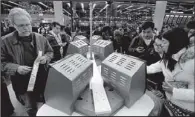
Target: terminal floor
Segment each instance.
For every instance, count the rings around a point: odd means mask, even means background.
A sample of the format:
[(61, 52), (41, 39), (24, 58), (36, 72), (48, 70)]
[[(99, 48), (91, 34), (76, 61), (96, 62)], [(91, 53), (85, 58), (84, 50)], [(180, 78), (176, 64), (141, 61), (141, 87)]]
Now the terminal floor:
[[(6, 82), (10, 97), (12, 103), (15, 109), (14, 111), (15, 113), (11, 116), (28, 116), (28, 115), (25, 111), (25, 109), (23, 105), (21, 104), (20, 103), (16, 98), (15, 93), (14, 93), (10, 79), (6, 79)], [(98, 66), (101, 64), (100, 60), (96, 60), (97, 67)], [(44, 103), (38, 103), (38, 108), (40, 108), (43, 104)]]
[[(12, 88), (12, 84), (10, 82), (9, 85), (7, 87), (9, 92), (10, 98), (15, 110), (14, 111), (15, 113), (11, 116), (28, 116), (28, 115), (25, 111), (25, 109), (23, 105), (21, 104), (19, 104), (21, 103), (17, 101), (19, 100), (17, 100), (14, 92)], [(44, 103), (38, 103), (38, 108), (40, 108), (43, 104)]]

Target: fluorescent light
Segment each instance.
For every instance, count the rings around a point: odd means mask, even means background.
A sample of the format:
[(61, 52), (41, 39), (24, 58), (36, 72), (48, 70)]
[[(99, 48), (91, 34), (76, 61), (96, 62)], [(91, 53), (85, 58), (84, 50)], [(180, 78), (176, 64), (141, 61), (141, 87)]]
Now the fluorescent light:
[(84, 7), (84, 3), (80, 3), (81, 5), (81, 9), (82, 7), (83, 12), (85, 12)]
[(37, 2), (40, 4), (47, 8), (48, 8), (48, 6), (41, 2)]
[(67, 10), (63, 9), (64, 11), (70, 15), (71, 15)]
[(81, 4), (81, 8), (83, 9), (84, 8), (84, 4), (82, 2)]
[(70, 3), (68, 3), (67, 4), (70, 8)]
[(104, 8), (99, 11), (101, 12), (109, 6), (107, 3)]
[(94, 4), (93, 5), (93, 9), (96, 7), (96, 3)]
[(132, 4), (131, 6), (124, 8), (127, 9), (134, 7), (133, 6)]
[(3, 3), (0, 4), (10, 7), (11, 7), (13, 6)]
[(121, 7), (123, 5), (118, 5), (117, 8)]
[(7, 1), (18, 6), (22, 7), (24, 7), (14, 2), (10, 1)]

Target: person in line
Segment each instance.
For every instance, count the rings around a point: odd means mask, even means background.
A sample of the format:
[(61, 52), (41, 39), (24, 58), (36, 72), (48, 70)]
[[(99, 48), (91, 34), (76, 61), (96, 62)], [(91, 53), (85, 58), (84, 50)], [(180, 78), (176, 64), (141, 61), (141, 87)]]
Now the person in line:
[(62, 38), (60, 32), (61, 34), (61, 25), (57, 22), (53, 22), (51, 26), (52, 27), (52, 31), (51, 29), (46, 36), (46, 37), (50, 44), (54, 52), (54, 59), (53, 57), (52, 62), (59, 60), (64, 57), (63, 52), (64, 54), (64, 47), (65, 47), (67, 43), (65, 42), (63, 42)]
[(129, 29), (128, 28), (128, 27), (124, 29), (124, 33), (122, 39), (122, 53), (128, 54), (128, 49), (132, 39), (130, 33)]
[[(142, 31), (140, 30), (142, 30), (140, 26), (138, 26), (135, 31), (133, 31), (132, 39), (133, 38), (134, 38), (138, 36), (139, 36)], [(132, 28), (132, 30), (133, 30), (133, 29)]]
[(102, 27), (100, 26), (99, 25), (95, 31), (94, 31), (93, 35), (97, 35), (102, 36)]
[(65, 30), (65, 31), (69, 36), (73, 36), (71, 34), (71, 26), (72, 25), (68, 24), (67, 25), (64, 30)]
[[(43, 79), (42, 75), (48, 72), (43, 72), (42, 69), (45, 70), (47, 63), (49, 63), (53, 56), (53, 51), (48, 41), (41, 35), (37, 33), (32, 32), (32, 28), (31, 23), (32, 20), (30, 14), (25, 10), (21, 8), (14, 8), (10, 10), (8, 17), (8, 18), (16, 30), (16, 31), (2, 37), (1, 48), (1, 63), (2, 69), (1, 67), (2, 72), (11, 77), (12, 86), (18, 100), (24, 105), (26, 110), (30, 117), (31, 116), (35, 116), (37, 111), (36, 98), (36, 91), (40, 91), (40, 87), (38, 87), (44, 85), (43, 84), (39, 82)], [(34, 62), (37, 57), (39, 51), (42, 51), (43, 54), (39, 59), (41, 65), (40, 65), (37, 76), (35, 86), (35, 88), (33, 92), (27, 92), (27, 89), (32, 69)], [(40, 78), (39, 76), (40, 73)]]
[(111, 27), (110, 26), (106, 26), (102, 28), (102, 36), (103, 40), (109, 40), (113, 41), (112, 36)]
[(42, 36), (46, 36), (47, 32), (47, 31), (44, 27), (40, 27), (38, 31), (38, 33), (44, 35)]
[[(189, 43), (189, 41), (187, 33), (184, 29), (180, 28), (173, 28), (173, 29), (163, 34), (162, 39), (158, 39), (159, 42), (162, 42), (158, 45), (163, 49), (163, 55), (161, 60), (149, 66), (147, 66), (147, 73), (150, 74), (156, 73), (158, 72), (162, 72), (165, 78), (165, 81), (164, 81), (162, 86), (164, 91), (165, 91), (166, 97), (165, 99), (162, 113), (167, 116), (167, 115), (176, 116), (188, 116), (195, 112), (194, 109), (194, 84), (195, 86), (194, 79), (194, 56), (193, 56), (187, 51), (187, 47)], [(153, 97), (155, 103), (155, 107), (152, 111), (157, 110), (161, 111), (162, 102), (159, 98), (155, 98)]]
[(62, 42), (66, 42), (66, 44), (63, 48), (63, 56), (66, 56), (67, 54), (68, 47), (70, 43), (72, 40), (71, 36), (68, 35), (65, 31), (65, 27), (61, 27), (61, 32), (60, 33), (62, 41)]
[(153, 45), (155, 36), (153, 32), (154, 32), (154, 23), (152, 22), (144, 22), (141, 27), (142, 32), (141, 33), (141, 34), (136, 37), (132, 40), (130, 45), (129, 46), (128, 50), (128, 54), (139, 58), (144, 60), (148, 63), (146, 64), (149, 65), (160, 60), (160, 58), (158, 54), (154, 51), (154, 47)]
[(113, 42), (114, 50), (120, 53), (122, 53), (122, 39), (123, 35), (121, 31), (119, 30), (115, 30), (114, 33), (114, 38)]
[[(162, 72), (157, 72), (159, 73), (151, 74), (147, 74), (147, 79), (148, 83), (147, 88), (150, 90), (155, 91), (156, 94), (159, 93), (159, 95), (164, 96), (165, 94), (162, 88), (162, 84), (164, 80), (164, 77)], [(163, 56), (163, 50), (161, 46), (161, 40), (157, 39), (160, 38), (161, 38), (161, 36), (157, 36), (155, 39), (153, 44), (155, 52), (158, 54), (159, 58), (159, 61)]]
[(171, 28), (169, 25), (165, 25), (162, 27), (161, 34), (162, 34), (172, 29)]

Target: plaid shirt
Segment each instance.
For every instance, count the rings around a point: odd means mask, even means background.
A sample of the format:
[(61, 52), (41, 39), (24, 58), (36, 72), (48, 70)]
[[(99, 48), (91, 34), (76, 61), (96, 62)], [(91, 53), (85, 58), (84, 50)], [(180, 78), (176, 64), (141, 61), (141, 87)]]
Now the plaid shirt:
[[(18, 67), (21, 65), (24, 65), (24, 50), (22, 45), (20, 41), (18, 41), (18, 33), (15, 31), (3, 37), (2, 36), (1, 49), (1, 71), (8, 75), (15, 75)], [(33, 47), (35, 42), (36, 43), (36, 47), (37, 53), (36, 53), (38, 56), (38, 51), (43, 51), (45, 57), (46, 55), (47, 59), (47, 62), (49, 62), (53, 56), (53, 51), (48, 41), (41, 35), (37, 33), (33, 33), (35, 34), (35, 40), (34, 38), (31, 44), (32, 44)]]
[[(49, 31), (47, 35), (46, 34), (46, 38), (51, 46), (54, 52), (54, 58), (51, 60), (54, 61), (61, 59), (61, 54), (60, 49), (61, 47), (58, 42), (55, 36), (52, 32), (53, 31)], [(60, 38), (61, 38), (61, 42), (63, 43), (67, 42), (65, 43), (69, 43), (68, 40), (67, 34), (66, 36), (65, 34), (63, 35), (59, 34)], [(63, 47), (63, 52), (64, 50), (63, 55), (64, 56), (65, 56), (64, 53), (65, 51)]]

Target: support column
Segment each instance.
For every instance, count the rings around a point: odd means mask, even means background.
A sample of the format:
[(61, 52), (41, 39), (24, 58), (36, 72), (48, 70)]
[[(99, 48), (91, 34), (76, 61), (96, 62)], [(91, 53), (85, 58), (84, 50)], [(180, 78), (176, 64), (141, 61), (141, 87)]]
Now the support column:
[(91, 1), (89, 4), (90, 12), (89, 17), (90, 15), (89, 19), (90, 27), (90, 40), (89, 38), (90, 42), (90, 51), (89, 49), (90, 53), (90, 59), (92, 60), (93, 59), (92, 54), (92, 28), (93, 14), (93, 4)]
[(113, 16), (116, 17), (117, 15), (117, 8), (118, 4), (114, 3), (112, 4), (113, 8)]
[[(77, 2), (75, 1), (70, 1), (71, 7), (71, 32), (75, 32), (76, 30), (75, 22), (76, 12), (76, 6)], [(73, 33), (72, 33), (73, 35), (72, 36), (76, 35)]]
[(108, 24), (110, 27), (110, 24), (111, 20), (110, 22), (112, 15), (112, 2), (109, 2), (108, 5), (110, 5), (106, 8), (108, 8), (107, 13), (108, 11)]
[(114, 3), (112, 5), (112, 14), (114, 26), (115, 24), (116, 26), (115, 21), (117, 19), (115, 19), (117, 16), (117, 8), (118, 4)]
[(73, 4), (71, 0), (70, 2), (71, 14), (71, 35), (73, 31)]
[(54, 21), (55, 21), (61, 24), (62, 25), (64, 25), (64, 16), (63, 12), (62, 1), (53, 1), (54, 9)]
[(167, 3), (167, 1), (156, 1), (155, 13), (154, 16), (153, 20), (155, 24), (155, 28), (156, 27), (158, 31), (161, 31), (162, 25), (163, 27), (163, 22), (165, 14)]
[(106, 9), (106, 24), (108, 24), (108, 6)]

